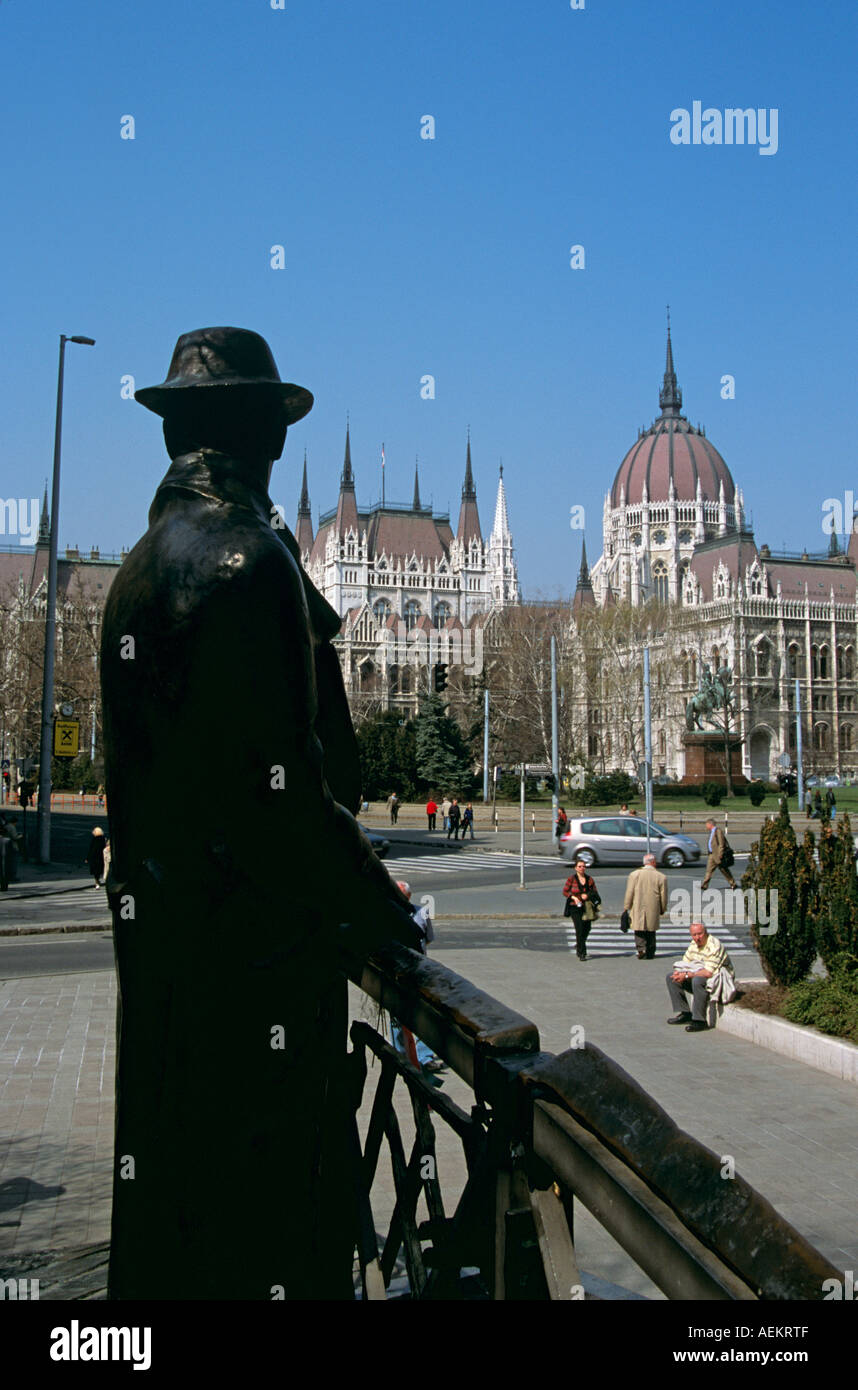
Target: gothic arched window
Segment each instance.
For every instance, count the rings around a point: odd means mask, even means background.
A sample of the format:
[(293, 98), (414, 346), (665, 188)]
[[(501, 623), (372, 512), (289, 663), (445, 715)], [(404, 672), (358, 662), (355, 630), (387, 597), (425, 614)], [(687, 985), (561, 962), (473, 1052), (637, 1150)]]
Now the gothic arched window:
[(768, 641), (764, 639), (757, 644), (754, 650), (756, 670), (756, 674), (757, 678), (765, 678), (771, 675), (771, 666), (772, 650)]
[(653, 591), (654, 596), (659, 602), (667, 603), (669, 596), (669, 580), (667, 567), (663, 561), (659, 561), (654, 564), (652, 569)]
[(411, 630), (415, 626), (421, 615), (420, 604), (415, 600), (408, 600), (405, 605), (404, 610), (404, 618), (407, 630)]
[(451, 616), (451, 608), (449, 604), (445, 602), (438, 602), (435, 608), (435, 624), (439, 627), (446, 623)]
[(389, 617), (391, 612), (391, 606), (389, 601), (383, 598), (379, 598), (373, 605), (372, 611), (376, 621), (380, 625), (384, 624)]

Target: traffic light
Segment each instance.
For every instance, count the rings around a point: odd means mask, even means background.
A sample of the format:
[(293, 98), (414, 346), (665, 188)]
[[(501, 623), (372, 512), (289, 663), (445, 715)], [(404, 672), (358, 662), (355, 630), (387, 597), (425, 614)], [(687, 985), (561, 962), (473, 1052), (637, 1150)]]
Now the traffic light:
[(437, 663), (434, 668), (434, 689), (436, 693), (442, 693), (447, 688), (447, 675), (448, 667), (447, 663)]

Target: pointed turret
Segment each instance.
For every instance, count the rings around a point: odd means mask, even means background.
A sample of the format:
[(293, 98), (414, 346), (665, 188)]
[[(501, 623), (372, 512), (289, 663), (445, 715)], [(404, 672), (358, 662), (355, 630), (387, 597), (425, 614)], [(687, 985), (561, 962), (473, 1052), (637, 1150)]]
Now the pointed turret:
[(662, 387), (659, 394), (659, 402), (663, 416), (677, 416), (681, 413), (682, 399), (682, 394), (677, 382), (673, 359), (669, 310), (668, 306), (667, 337), (666, 364)]
[(419, 512), (421, 509), (421, 505), (419, 487), (419, 480), (418, 463), (416, 459), (415, 464), (414, 489), (412, 507), (412, 511)]
[(511, 541), (511, 535), (509, 523), (505, 490), (503, 479), (503, 464), (499, 465), (499, 479), (493, 527), (491, 535), (491, 540), (498, 543)]
[(354, 491), (354, 478), (352, 470), (350, 448), (350, 425), (347, 418), (347, 428), (345, 446), (344, 464), (341, 476), (341, 490), (344, 488), (350, 488)]
[(50, 546), (50, 521), (48, 507), (48, 503), (47, 482), (44, 491), (43, 503), (37, 541), (37, 546)]
[(581, 561), (576, 589), (572, 603), (572, 609), (573, 615), (577, 615), (583, 607), (596, 607), (596, 600), (590, 577), (586, 554), (586, 544), (583, 536)]
[(312, 549), (314, 539), (309, 494), (308, 489), (306, 449), (304, 458), (302, 486), (297, 516), (295, 535), (302, 556)]
[(350, 428), (347, 420), (344, 462), (341, 478), (335, 525), (336, 532), (342, 536), (351, 527), (357, 532), (359, 528), (355, 494), (355, 482), (352, 470), (350, 447)]
[(503, 474), (502, 462), (499, 467), (499, 479), (493, 525), (487, 548), (487, 555), (490, 589), (494, 604), (501, 605), (520, 602), (520, 592), (514, 556), (513, 540), (510, 528)]
[(468, 433), (465, 477), (461, 495), (462, 499), (456, 538), (466, 544), (475, 538), (482, 541), (481, 531), (477, 506), (476, 493), (472, 472), (470, 438)]

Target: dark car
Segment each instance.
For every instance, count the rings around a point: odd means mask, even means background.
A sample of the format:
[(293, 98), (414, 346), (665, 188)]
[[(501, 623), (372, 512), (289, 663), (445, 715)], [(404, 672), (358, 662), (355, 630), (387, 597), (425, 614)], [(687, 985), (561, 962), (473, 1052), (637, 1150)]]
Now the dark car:
[(390, 846), (390, 841), (376, 832), (366, 830), (365, 833), (371, 844), (373, 850), (377, 857), (382, 858), (388, 853)]

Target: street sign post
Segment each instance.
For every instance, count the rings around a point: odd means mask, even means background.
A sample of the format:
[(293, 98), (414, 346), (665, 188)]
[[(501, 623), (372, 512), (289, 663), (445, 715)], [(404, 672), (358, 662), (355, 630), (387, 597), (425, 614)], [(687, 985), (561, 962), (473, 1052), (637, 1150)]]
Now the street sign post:
[(79, 748), (80, 721), (71, 719), (56, 719), (54, 723), (53, 756), (73, 758), (78, 756)]

